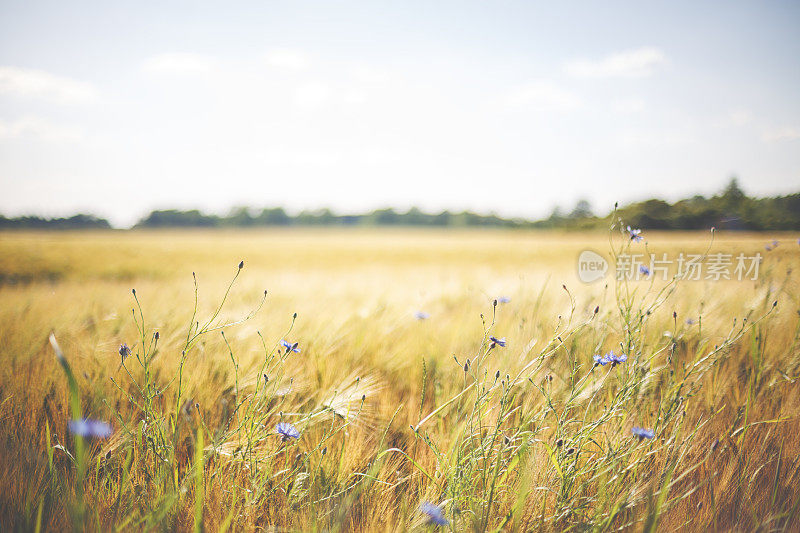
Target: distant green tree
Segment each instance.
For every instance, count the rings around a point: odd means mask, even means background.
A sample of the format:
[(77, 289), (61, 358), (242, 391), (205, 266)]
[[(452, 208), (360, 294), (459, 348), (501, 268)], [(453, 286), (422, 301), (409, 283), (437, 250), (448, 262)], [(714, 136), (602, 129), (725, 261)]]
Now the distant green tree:
[(726, 207), (733, 209), (738, 208), (743, 201), (743, 200), (747, 198), (745, 194), (740, 187), (736, 176), (732, 176), (722, 195), (722, 199)]
[(447, 226), (451, 225), (452, 214), (449, 211), (445, 210), (440, 213), (433, 216), (433, 225), (438, 226)]
[(204, 215), (198, 210), (181, 211), (172, 209), (173, 210), (157, 210), (152, 212), (138, 223), (135, 227), (155, 228), (162, 227), (213, 227), (219, 225), (220, 221), (219, 217), (211, 215)]
[(588, 218), (593, 216), (592, 207), (588, 200), (584, 199), (580, 199), (577, 203), (575, 207), (570, 213), (569, 218), (573, 219), (577, 219)]
[(227, 225), (239, 227), (245, 227), (252, 226), (256, 223), (256, 219), (251, 215), (249, 207), (237, 207), (232, 209), (228, 215), (224, 220), (224, 224)]
[(377, 209), (370, 213), (365, 217), (364, 222), (369, 225), (397, 225), (400, 217), (393, 208)]
[(291, 224), (292, 220), (282, 207), (277, 207), (275, 208), (264, 208), (255, 218), (255, 223), (262, 226), (285, 225)]

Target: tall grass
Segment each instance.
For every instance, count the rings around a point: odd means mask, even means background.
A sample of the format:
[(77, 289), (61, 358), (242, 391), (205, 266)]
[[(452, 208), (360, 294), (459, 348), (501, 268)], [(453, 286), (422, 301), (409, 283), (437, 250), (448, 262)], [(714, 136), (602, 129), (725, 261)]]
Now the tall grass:
[[(0, 431), (6, 452), (0, 460), (0, 522), (5, 530), (272, 530), (320, 531), (445, 529), (454, 531), (541, 530), (795, 530), (800, 528), (798, 378), (800, 371), (798, 289), (791, 272), (799, 253), (788, 244), (769, 252), (757, 281), (688, 282), (674, 279), (579, 284), (572, 271), (580, 248), (599, 247), (605, 236), (482, 232), (461, 234), (288, 232), (271, 234), (93, 234), (79, 241), (43, 242), (42, 234), (0, 238), (5, 285), (0, 287), (0, 352), (7, 363), (0, 382)], [(763, 250), (762, 238), (727, 236), (712, 244), (705, 234), (655, 235), (647, 245), (670, 251)], [(110, 421), (115, 431), (109, 439), (79, 437), (67, 431), (67, 421), (86, 417)], [(207, 299), (203, 273), (218, 272), (218, 259), (246, 252), (247, 264), (230, 260), (228, 281), (209, 275), (219, 297)], [(645, 247), (616, 230), (611, 236), (609, 257)], [(628, 356), (622, 363), (597, 364), (592, 356), (611, 352)], [(634, 436), (634, 425), (653, 431), (653, 438)], [(121, 360), (118, 344), (129, 343), (132, 354)], [(413, 312), (424, 308), (431, 317), (416, 321)], [(426, 511), (441, 510), (441, 526)], [(502, 291), (512, 297), (508, 304), (497, 301)], [(298, 438), (286, 433), (284, 423), (297, 430)], [(122, 297), (129, 281), (137, 287)], [(267, 280), (271, 292), (256, 287)], [(196, 266), (199, 275), (181, 273)]]

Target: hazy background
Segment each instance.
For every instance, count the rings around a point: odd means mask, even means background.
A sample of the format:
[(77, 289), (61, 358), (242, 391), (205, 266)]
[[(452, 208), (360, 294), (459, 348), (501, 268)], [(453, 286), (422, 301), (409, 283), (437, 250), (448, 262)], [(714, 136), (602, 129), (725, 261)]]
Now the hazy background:
[(321, 206), (348, 213), (381, 207), (470, 210), (531, 218), (544, 216), (557, 204), (568, 206), (584, 196), (603, 214), (615, 203), (658, 196), (668, 199), (719, 192), (733, 172), (748, 195), (795, 193), (800, 185), (800, 39), (800, 4), (793, 2), (634, 3), (426, 2), (260, 2), (211, 5), (197, 2), (81, 3), (0, 1), (0, 213), (60, 215), (88, 210), (125, 227), (154, 208), (176, 207), (225, 212), (234, 205), (282, 205), (292, 212)]

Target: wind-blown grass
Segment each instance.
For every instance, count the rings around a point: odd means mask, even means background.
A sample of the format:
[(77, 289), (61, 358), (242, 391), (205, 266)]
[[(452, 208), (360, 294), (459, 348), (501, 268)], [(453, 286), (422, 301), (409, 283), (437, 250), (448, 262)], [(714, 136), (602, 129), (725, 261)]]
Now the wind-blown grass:
[[(0, 286), (0, 352), (5, 363), (0, 382), (0, 433), (4, 449), (0, 463), (0, 522), (2, 529), (185, 530), (406, 530), (438, 527), (456, 531), (745, 529), (792, 530), (800, 523), (799, 422), (800, 332), (798, 286), (792, 272), (800, 256), (795, 238), (765, 254), (763, 237), (730, 234), (716, 239), (710, 250), (761, 252), (766, 256), (758, 281), (687, 282), (654, 280), (582, 284), (575, 279), (575, 262), (581, 249), (607, 250), (608, 235), (500, 232), (284, 231), (219, 234), (179, 233), (17, 234), (0, 236), (2, 280), (17, 280)], [(709, 234), (644, 234), (648, 247), (661, 251), (705, 253), (711, 244)], [(114, 429), (109, 439), (69, 433), (69, 420), (106, 420)], [(615, 230), (610, 243), (614, 254), (646, 246)], [(123, 362), (122, 343), (131, 348)]]

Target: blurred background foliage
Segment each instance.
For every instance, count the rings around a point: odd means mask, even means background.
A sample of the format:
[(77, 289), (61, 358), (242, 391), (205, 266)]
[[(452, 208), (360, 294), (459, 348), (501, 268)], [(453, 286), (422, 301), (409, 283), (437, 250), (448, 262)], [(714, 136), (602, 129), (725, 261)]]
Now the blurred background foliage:
[[(571, 210), (565, 210), (557, 206), (547, 218), (535, 221), (521, 218), (505, 218), (495, 214), (484, 215), (468, 211), (454, 212), (427, 213), (416, 207), (400, 212), (392, 208), (379, 209), (363, 214), (337, 214), (329, 209), (305, 210), (296, 215), (288, 214), (282, 206), (259, 209), (242, 206), (232, 208), (227, 215), (206, 214), (196, 209), (188, 210), (169, 209), (152, 211), (138, 222), (133, 228), (232, 227), (330, 226), (480, 227), (585, 229), (605, 229), (610, 225), (613, 212), (604, 216), (596, 215), (590, 203), (581, 198)], [(800, 230), (800, 193), (774, 197), (760, 198), (748, 197), (734, 176), (720, 193), (709, 198), (698, 195), (671, 203), (660, 199), (651, 199), (622, 206), (615, 213), (633, 226), (645, 229), (676, 230), (722, 229), (760, 231)], [(112, 227), (107, 220), (88, 214), (78, 214), (68, 218), (46, 218), (35, 216), (8, 218), (0, 215), (0, 229), (106, 229)]]

